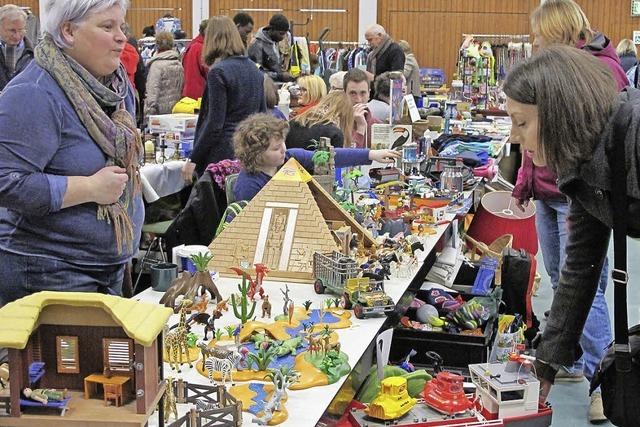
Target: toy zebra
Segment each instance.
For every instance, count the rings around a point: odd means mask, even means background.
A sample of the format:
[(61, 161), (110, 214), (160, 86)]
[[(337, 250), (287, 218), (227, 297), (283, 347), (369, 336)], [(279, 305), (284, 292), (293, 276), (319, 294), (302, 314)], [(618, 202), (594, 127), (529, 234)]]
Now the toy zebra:
[(213, 383), (213, 372), (220, 372), (223, 385), (226, 385), (226, 377), (228, 376), (231, 382), (233, 383), (232, 372), (233, 366), (233, 362), (228, 359), (221, 359), (214, 357), (208, 357), (204, 362), (205, 369), (208, 371), (208, 377), (211, 383)]
[(199, 412), (209, 411), (220, 408), (220, 404), (216, 402), (208, 402), (203, 399), (196, 399), (195, 403), (196, 409)]

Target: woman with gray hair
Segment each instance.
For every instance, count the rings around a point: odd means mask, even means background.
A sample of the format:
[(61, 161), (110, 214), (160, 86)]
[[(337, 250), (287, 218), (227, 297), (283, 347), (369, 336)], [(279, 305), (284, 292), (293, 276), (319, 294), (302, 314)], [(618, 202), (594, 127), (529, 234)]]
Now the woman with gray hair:
[[(0, 100), (0, 206), (7, 208), (0, 213), (0, 272), (3, 282), (0, 292), (0, 305), (41, 290), (121, 293), (124, 269), (137, 249), (144, 213), (140, 191), (139, 170), (142, 147), (133, 117), (134, 111), (133, 93), (119, 58), (126, 42), (123, 30), (128, 0), (47, 0), (45, 5), (44, 38), (35, 50), (35, 59), (26, 70), (9, 83)], [(15, 107), (30, 101), (30, 109)]]

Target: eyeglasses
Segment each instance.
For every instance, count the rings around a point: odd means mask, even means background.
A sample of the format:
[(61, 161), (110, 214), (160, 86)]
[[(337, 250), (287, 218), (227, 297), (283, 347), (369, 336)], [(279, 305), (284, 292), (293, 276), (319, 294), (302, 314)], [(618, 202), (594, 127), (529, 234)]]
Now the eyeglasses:
[(306, 92), (304, 93), (308, 92), (308, 89), (303, 87), (299, 87), (299, 91), (302, 92)]

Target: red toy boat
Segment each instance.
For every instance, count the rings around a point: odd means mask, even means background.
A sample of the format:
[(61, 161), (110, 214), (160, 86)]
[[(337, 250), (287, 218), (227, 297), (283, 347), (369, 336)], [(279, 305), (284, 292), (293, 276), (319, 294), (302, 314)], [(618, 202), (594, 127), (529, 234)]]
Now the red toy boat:
[(464, 392), (463, 385), (464, 377), (448, 372), (440, 372), (430, 381), (426, 383), (422, 395), (425, 403), (434, 409), (444, 414), (452, 415), (464, 412), (474, 407), (474, 401), (469, 399)]

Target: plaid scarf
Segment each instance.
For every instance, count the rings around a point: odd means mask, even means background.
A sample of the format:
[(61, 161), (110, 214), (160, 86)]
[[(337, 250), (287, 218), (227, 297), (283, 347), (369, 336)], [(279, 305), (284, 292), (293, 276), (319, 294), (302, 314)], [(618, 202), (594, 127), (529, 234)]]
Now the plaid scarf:
[[(97, 218), (113, 225), (118, 253), (122, 253), (122, 247), (133, 248), (133, 225), (127, 210), (136, 195), (140, 193), (141, 187), (139, 173), (139, 165), (143, 151), (141, 141), (134, 118), (124, 107), (124, 101), (128, 88), (127, 76), (122, 64), (113, 75), (107, 77), (108, 86), (97, 79), (76, 61), (57, 47), (50, 36), (46, 35), (34, 50), (35, 61), (53, 77), (65, 93), (89, 134), (108, 159), (105, 166), (118, 166), (126, 169), (129, 179), (123, 194), (116, 203), (109, 205), (98, 205)], [(110, 118), (103, 109), (115, 109)]]
[(387, 35), (385, 35), (381, 44), (373, 49), (367, 56), (366, 61), (366, 67), (369, 72), (375, 75), (376, 73), (377, 61), (380, 56), (384, 54), (384, 52), (388, 49), (392, 42), (392, 39)]

